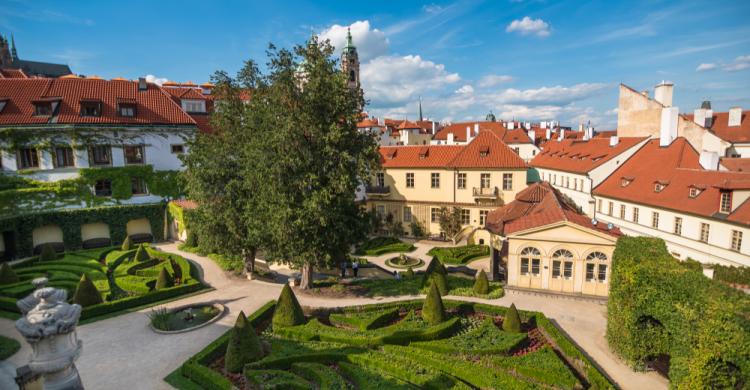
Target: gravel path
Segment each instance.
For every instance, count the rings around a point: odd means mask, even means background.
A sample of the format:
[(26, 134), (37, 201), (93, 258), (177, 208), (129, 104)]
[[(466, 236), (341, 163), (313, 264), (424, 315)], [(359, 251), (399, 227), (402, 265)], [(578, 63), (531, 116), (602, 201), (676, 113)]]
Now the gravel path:
[[(155, 334), (148, 327), (147, 309), (80, 326), (77, 331), (84, 347), (77, 365), (87, 389), (171, 389), (162, 379), (184, 361), (230, 328), (240, 310), (251, 313), (267, 302), (277, 298), (282, 285), (228, 276), (210, 259), (194, 254), (179, 251), (173, 242), (155, 245), (161, 250), (177, 253), (201, 266), (204, 280), (216, 290), (163, 305), (173, 307), (196, 302), (219, 302), (227, 306), (229, 313), (215, 323), (191, 332), (171, 335)], [(540, 311), (553, 320), (624, 389), (667, 389), (667, 381), (654, 373), (634, 373), (609, 351), (604, 337), (606, 325), (606, 306), (593, 302), (551, 295), (509, 291), (504, 298), (488, 300), (459, 297), (454, 298), (505, 306), (515, 303), (519, 309)], [(332, 299), (298, 295), (303, 306), (333, 307), (411, 299), (416, 297)], [(14, 366), (26, 364), (30, 351), (28, 344), (21, 342), (24, 346), (21, 351), (0, 364), (0, 374)], [(0, 335), (21, 339), (12, 321), (0, 318)], [(426, 252), (436, 243), (416, 242), (417, 249), (411, 253), (427, 261)], [(370, 260), (378, 263), (394, 255), (383, 255)], [(479, 261), (476, 266), (480, 266), (486, 261)]]

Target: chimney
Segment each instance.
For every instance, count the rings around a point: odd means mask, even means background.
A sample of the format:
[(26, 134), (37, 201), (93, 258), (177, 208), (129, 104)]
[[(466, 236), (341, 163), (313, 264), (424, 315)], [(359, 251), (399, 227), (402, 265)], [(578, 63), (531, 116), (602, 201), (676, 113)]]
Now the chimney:
[(479, 134), (479, 125), (480, 124), (476, 123), (474, 125), (474, 134), (475, 136)]
[(513, 130), (515, 125), (515, 122), (513, 121), (511, 121), (507, 123), (508, 127), (509, 130)]
[(531, 126), (531, 123), (530, 122), (526, 122), (525, 121), (524, 126), (526, 130), (530, 130)]
[(660, 103), (666, 107), (672, 107), (673, 89), (674, 84), (667, 81), (663, 81), (655, 87), (654, 100)]
[(649, 96), (649, 91), (647, 90), (643, 90), (642, 92), (641, 90), (641, 95), (643, 95), (643, 96), (648, 98)]
[(719, 157), (717, 152), (702, 151), (699, 158), (699, 162), (702, 167), (707, 170), (712, 170), (714, 171), (718, 169), (719, 161)]
[(579, 132), (583, 132), (584, 130), (584, 126), (582, 122), (578, 124), (580, 125), (579, 126), (578, 130)]
[(141, 77), (139, 77), (138, 80), (138, 89), (139, 91), (143, 91), (147, 90), (147, 83), (145, 78)]
[(564, 139), (565, 133), (565, 129), (561, 128), (559, 134), (558, 141), (563, 141)]
[(449, 145), (453, 145), (454, 143), (454, 134), (452, 133), (448, 133), (447, 138), (447, 144)]
[(679, 107), (663, 107), (661, 114), (660, 141), (660, 146), (665, 147), (670, 145), (677, 137), (677, 128), (679, 111)]
[(742, 116), (742, 108), (740, 107), (733, 107), (729, 109), (728, 122), (728, 126), (731, 127), (741, 126)]
[(609, 146), (612, 147), (617, 146), (619, 142), (619, 137), (615, 135), (616, 136), (611, 136), (609, 139)]
[(468, 144), (471, 140), (471, 128), (472, 127), (468, 126), (466, 128), (466, 141)]
[(546, 129), (547, 127), (547, 122), (545, 121), (541, 121), (540, 124), (540, 128), (542, 129)]
[(590, 126), (585, 130), (583, 138), (585, 140), (589, 140), (593, 138), (593, 127)]
[(432, 121), (432, 133), (433, 135), (436, 134), (436, 122)]
[(533, 130), (529, 130), (527, 133), (528, 137), (530, 138), (532, 143), (535, 143), (535, 131)]
[(552, 135), (552, 132), (551, 128), (547, 128), (546, 130), (545, 137), (548, 141), (550, 139)]

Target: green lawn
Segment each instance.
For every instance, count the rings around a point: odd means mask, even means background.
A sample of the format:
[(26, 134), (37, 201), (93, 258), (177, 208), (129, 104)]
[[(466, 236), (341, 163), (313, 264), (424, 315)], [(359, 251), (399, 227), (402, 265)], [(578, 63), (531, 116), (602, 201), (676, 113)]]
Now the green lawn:
[(377, 256), (389, 253), (410, 252), (416, 249), (414, 245), (402, 241), (396, 237), (375, 237), (362, 244), (356, 248), (355, 253), (356, 255), (365, 256)]
[(0, 335), (0, 361), (6, 359), (10, 357), (18, 351), (21, 347), (20, 343), (14, 339), (8, 338)]
[(436, 257), (444, 264), (452, 264), (457, 265), (466, 264), (476, 259), (489, 256), (490, 254), (490, 250), (489, 246), (483, 245), (465, 245), (467, 246), (451, 247), (434, 247), (426, 254)]

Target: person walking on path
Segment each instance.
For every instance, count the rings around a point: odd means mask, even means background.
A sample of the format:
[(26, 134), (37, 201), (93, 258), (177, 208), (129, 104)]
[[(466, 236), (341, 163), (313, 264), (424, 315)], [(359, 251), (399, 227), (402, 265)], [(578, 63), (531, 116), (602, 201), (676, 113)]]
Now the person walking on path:
[(393, 273), (395, 279), (397, 280), (401, 280), (401, 276), (399, 272), (398, 274), (398, 271), (394, 270)]
[(341, 262), (341, 277), (342, 279), (346, 277), (347, 261), (345, 260)]
[(359, 265), (359, 261), (355, 259), (353, 263), (352, 264), (352, 269), (354, 278), (357, 278), (358, 274)]

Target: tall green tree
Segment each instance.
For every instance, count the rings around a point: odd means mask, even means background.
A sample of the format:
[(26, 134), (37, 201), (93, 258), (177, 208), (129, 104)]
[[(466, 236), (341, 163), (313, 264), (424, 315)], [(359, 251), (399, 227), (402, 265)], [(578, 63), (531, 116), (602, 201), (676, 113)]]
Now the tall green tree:
[(440, 209), (439, 220), (439, 225), (442, 231), (452, 240), (453, 244), (456, 244), (456, 237), (462, 228), (462, 209), (458, 207), (454, 207), (450, 209), (443, 207)]

